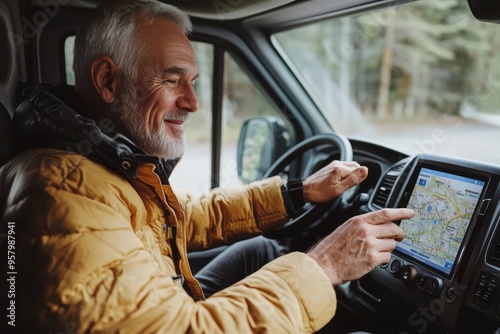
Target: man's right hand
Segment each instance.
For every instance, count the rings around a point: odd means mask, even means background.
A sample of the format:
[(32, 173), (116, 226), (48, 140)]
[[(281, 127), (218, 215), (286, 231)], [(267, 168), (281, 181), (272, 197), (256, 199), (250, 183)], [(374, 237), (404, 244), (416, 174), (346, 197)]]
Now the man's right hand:
[(401, 241), (404, 237), (404, 231), (392, 221), (410, 218), (414, 215), (414, 211), (409, 209), (382, 209), (382, 210), (361, 215), (351, 218), (315, 246), (306, 254), (317, 262), (329, 277), (333, 285), (337, 285), (360, 278), (377, 266), (389, 262), (391, 253), (396, 246), (396, 241)]

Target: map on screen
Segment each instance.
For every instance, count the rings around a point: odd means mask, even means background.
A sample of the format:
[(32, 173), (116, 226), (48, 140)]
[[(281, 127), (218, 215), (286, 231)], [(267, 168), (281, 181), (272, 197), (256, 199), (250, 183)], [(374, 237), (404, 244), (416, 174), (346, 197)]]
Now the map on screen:
[(398, 242), (396, 250), (414, 258), (446, 274), (450, 274), (470, 223), (471, 219), (486, 182), (480, 180), (427, 168), (421, 168), (407, 206), (415, 211), (415, 216), (410, 219), (402, 220), (400, 226), (405, 232), (405, 237), (402, 242)]

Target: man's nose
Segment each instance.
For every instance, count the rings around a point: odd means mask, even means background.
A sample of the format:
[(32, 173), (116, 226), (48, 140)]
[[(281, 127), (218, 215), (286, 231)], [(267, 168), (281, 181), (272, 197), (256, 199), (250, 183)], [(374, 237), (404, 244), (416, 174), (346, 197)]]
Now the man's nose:
[(196, 112), (198, 110), (199, 104), (198, 106), (198, 102), (194, 89), (195, 88), (191, 85), (186, 85), (186, 86), (183, 90), (183, 94), (180, 95), (177, 101), (177, 107), (180, 109), (192, 112)]

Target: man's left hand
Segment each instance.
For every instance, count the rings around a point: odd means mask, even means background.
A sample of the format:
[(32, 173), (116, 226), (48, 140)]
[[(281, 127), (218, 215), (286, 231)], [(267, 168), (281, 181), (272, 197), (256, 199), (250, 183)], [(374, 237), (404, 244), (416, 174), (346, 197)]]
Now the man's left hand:
[(303, 196), (305, 202), (321, 203), (329, 201), (339, 196), (346, 190), (360, 183), (367, 177), (368, 173), (367, 167), (361, 166), (356, 162), (344, 162), (335, 160), (315, 173), (306, 178), (303, 183)]

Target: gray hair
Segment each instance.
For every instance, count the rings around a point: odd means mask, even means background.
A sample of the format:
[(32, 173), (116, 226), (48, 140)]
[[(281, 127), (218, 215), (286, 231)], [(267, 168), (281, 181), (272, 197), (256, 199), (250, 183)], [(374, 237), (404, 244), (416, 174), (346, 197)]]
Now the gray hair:
[(188, 35), (192, 29), (190, 18), (183, 12), (176, 7), (153, 0), (126, 0), (118, 1), (105, 1), (95, 14), (86, 19), (80, 28), (76, 36), (75, 42), (73, 67), (75, 75), (75, 85), (78, 91), (91, 90), (90, 70), (93, 60), (102, 55), (107, 55), (116, 63), (119, 73), (128, 83), (132, 83), (137, 77), (137, 69), (136, 64), (144, 54), (144, 50), (134, 31), (138, 24), (151, 24), (154, 19), (160, 17), (168, 18), (178, 25)]

